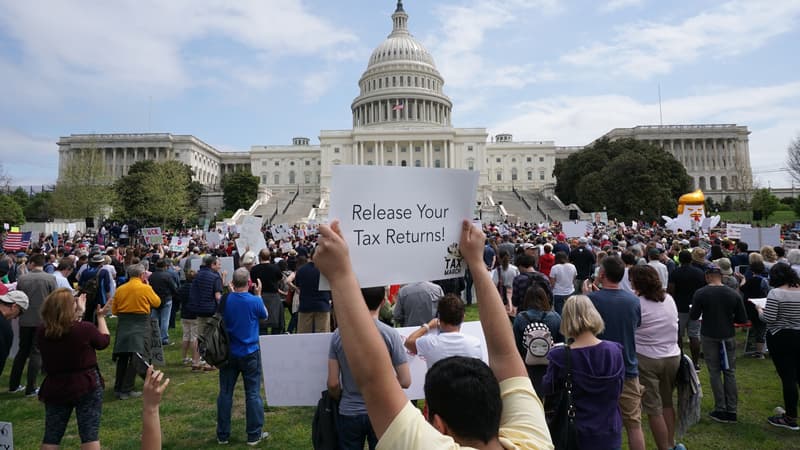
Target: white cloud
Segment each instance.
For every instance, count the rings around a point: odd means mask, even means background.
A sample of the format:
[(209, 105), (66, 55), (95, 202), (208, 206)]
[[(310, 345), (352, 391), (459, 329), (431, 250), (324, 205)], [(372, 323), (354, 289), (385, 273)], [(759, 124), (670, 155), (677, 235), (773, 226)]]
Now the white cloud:
[(12, 178), (12, 185), (53, 185), (57, 177), (59, 155), (55, 137), (48, 137), (32, 136), (18, 130), (4, 128), (0, 128), (0, 160), (6, 173)]
[(609, 0), (599, 6), (600, 11), (605, 13), (612, 12), (622, 9), (637, 6), (639, 6), (644, 3), (644, 0)]
[(591, 68), (599, 72), (630, 76), (636, 78), (645, 79), (657, 74), (669, 73), (675, 66), (695, 61), (702, 57), (719, 58), (745, 53), (759, 48), (772, 38), (792, 30), (800, 14), (800, 2), (793, 0), (775, 0), (768, 3), (752, 1), (734, 0), (686, 19), (676, 24), (643, 21), (618, 27), (616, 37), (609, 42), (592, 44), (573, 51), (563, 56), (560, 61), (571, 65)]
[[(40, 87), (56, 84), (64, 91), (82, 92), (78, 96), (103, 92), (120, 92), (173, 93), (208, 81), (208, 74), (195, 72), (186, 65), (192, 54), (213, 49), (205, 48), (208, 42), (224, 46), (216, 49), (222, 61), (233, 68), (211, 77), (258, 88), (268, 87), (270, 78), (260, 73), (263, 59), (303, 55), (325, 57), (330, 53), (342, 54), (357, 39), (353, 33), (309, 12), (300, 0), (251, 0), (232, 2), (221, 0), (177, 0), (166, 2), (154, 0), (109, 2), (93, 0), (78, 4), (59, 2), (0, 0), (0, 24), (8, 36), (19, 43), (20, 58), (0, 57), (0, 66), (12, 67), (25, 74), (36, 74), (25, 92), (17, 93), (20, 98), (35, 94)], [(246, 63), (232, 63), (234, 57), (228, 47), (244, 51)]]
[[(730, 88), (712, 93), (673, 99), (663, 102), (664, 124), (738, 123), (749, 127), (752, 133), (749, 140), (752, 165), (757, 170), (772, 170), (784, 167), (787, 145), (800, 129), (800, 81), (778, 85), (743, 88)], [(583, 97), (567, 96), (553, 97), (530, 102), (522, 102), (515, 106), (516, 116), (498, 123), (491, 127), (490, 134), (508, 132), (515, 134), (515, 140), (554, 140), (559, 145), (585, 145), (614, 128), (659, 123), (658, 102), (646, 103), (623, 95), (600, 95)]]
[(535, 9), (537, 14), (552, 16), (563, 12), (563, 3), (553, 0), (474, 0), (468, 4), (456, 5), (444, 5), (436, 8), (435, 12), (441, 22), (441, 37), (430, 37), (428, 42), (440, 70), (450, 88), (457, 89), (469, 89), (495, 87), (518, 89), (537, 81), (540, 77), (537, 73), (541, 68), (531, 64), (506, 64), (488, 63), (482, 52), (488, 33), (506, 28), (512, 23), (520, 20), (520, 15), (529, 10)]
[(311, 103), (315, 102), (327, 92), (336, 82), (336, 72), (332, 70), (323, 70), (308, 75), (303, 79), (302, 88), (303, 88), (302, 92), (303, 98), (306, 103)]

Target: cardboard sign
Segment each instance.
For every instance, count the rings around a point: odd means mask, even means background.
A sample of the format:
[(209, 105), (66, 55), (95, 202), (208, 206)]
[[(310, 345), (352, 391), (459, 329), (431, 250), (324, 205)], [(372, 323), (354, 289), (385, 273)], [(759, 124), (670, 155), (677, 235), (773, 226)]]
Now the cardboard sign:
[(742, 224), (728, 223), (726, 229), (726, 236), (731, 239), (740, 239), (742, 229), (747, 229), (751, 228), (751, 224)]
[[(329, 349), (332, 333), (316, 333), (314, 334), (270, 335), (260, 336), (260, 345), (262, 368), (266, 397), (270, 406), (312, 406), (317, 404), (321, 391), (325, 390)], [(411, 385), (404, 391), (410, 400), (424, 399), (424, 383), (427, 365), (421, 358), (407, 353), (408, 361), (411, 374)], [(480, 323), (476, 321), (462, 323), (461, 332), (478, 338), (481, 342), (483, 354), (482, 359), (488, 363), (487, 347)], [(404, 341), (412, 333), (419, 327), (396, 328)]]
[(562, 230), (567, 238), (584, 237), (589, 233), (593, 232), (593, 226), (591, 222), (581, 221), (575, 222), (566, 222), (562, 223)]
[(202, 258), (197, 257), (199, 258), (193, 258), (189, 259), (190, 270), (197, 272), (201, 266), (202, 262)]
[[(341, 230), (348, 245), (354, 271), (361, 287), (368, 287), (461, 277), (465, 268), (458, 248), (463, 220), (472, 218), (479, 175), (477, 171), (386, 166), (333, 166), (332, 171), (329, 218), (340, 220)], [(327, 279), (320, 277), (320, 289), (329, 289)], [(381, 262), (392, 261), (392, 270), (387, 270)]]
[(143, 228), (142, 231), (145, 241), (149, 245), (161, 245), (163, 242), (163, 236), (160, 227), (156, 227), (154, 228)]
[(780, 226), (776, 226), (771, 228), (744, 228), (740, 230), (740, 241), (746, 242), (751, 249), (759, 249), (765, 246), (772, 246), (770, 247), (780, 246)]
[(173, 236), (170, 243), (170, 251), (181, 252), (185, 251), (188, 245), (189, 241), (189, 237)]
[(260, 231), (262, 223), (262, 218), (259, 216), (245, 216), (242, 221), (241, 227), (240, 228), (240, 232), (244, 232), (244, 230), (251, 231), (255, 230)]

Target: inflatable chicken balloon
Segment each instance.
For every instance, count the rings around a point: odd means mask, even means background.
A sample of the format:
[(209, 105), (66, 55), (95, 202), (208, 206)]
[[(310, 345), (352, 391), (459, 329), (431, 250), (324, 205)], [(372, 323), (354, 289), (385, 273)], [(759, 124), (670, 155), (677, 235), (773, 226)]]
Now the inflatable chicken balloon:
[(714, 228), (720, 221), (720, 216), (706, 217), (705, 210), (705, 198), (703, 193), (700, 189), (683, 195), (679, 198), (677, 211), (678, 215), (676, 218), (662, 217), (666, 222), (666, 227), (674, 232), (681, 230), (686, 231), (690, 230), (697, 231), (701, 229), (707, 232), (710, 228)]

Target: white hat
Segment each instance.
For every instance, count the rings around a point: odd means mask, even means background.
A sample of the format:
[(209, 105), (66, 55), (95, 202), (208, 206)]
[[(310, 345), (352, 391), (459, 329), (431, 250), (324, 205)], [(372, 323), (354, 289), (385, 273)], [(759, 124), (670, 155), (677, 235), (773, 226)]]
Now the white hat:
[(14, 290), (0, 296), (0, 301), (7, 304), (17, 304), (24, 311), (28, 309), (29, 305), (29, 300), (27, 295), (23, 291)]

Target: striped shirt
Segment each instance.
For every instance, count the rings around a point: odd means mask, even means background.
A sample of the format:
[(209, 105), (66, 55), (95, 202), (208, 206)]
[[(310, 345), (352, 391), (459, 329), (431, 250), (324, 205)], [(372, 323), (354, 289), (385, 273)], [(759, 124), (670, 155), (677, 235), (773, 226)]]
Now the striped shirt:
[(763, 321), (767, 323), (767, 328), (770, 333), (775, 334), (780, 331), (785, 329), (800, 330), (800, 289), (791, 289), (775, 288), (769, 291), (767, 298), (766, 305), (761, 316)]

